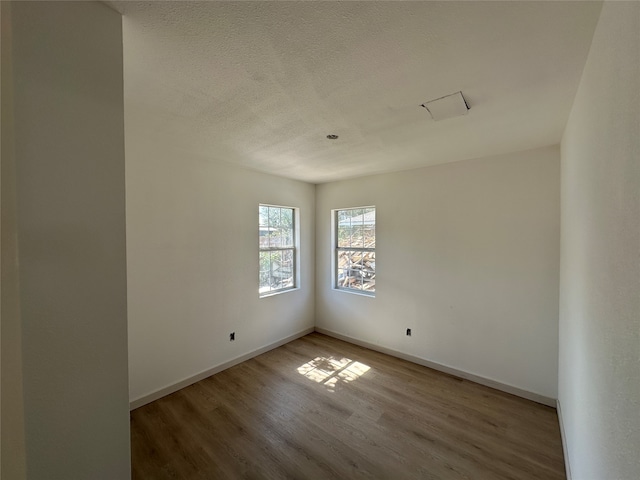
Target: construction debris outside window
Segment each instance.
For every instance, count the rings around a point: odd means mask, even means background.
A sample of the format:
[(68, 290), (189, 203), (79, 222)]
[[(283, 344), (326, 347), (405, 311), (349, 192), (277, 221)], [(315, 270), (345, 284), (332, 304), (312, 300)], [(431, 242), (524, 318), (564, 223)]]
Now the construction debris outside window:
[(375, 207), (365, 207), (340, 210), (336, 211), (336, 288), (351, 289), (369, 293), (375, 292), (376, 277), (375, 268), (375, 226), (376, 220)]

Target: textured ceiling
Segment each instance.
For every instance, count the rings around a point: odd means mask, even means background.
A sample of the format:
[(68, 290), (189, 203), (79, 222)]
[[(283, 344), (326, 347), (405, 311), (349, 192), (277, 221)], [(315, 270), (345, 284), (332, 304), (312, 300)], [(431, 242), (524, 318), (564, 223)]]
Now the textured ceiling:
[[(125, 97), (127, 133), (142, 141), (156, 142), (215, 161), (223, 161), (315, 183), (455, 161), (554, 144), (560, 140), (587, 55), (601, 3), (589, 2), (313, 2), (108, 2), (124, 15)], [(420, 104), (461, 90), (471, 109), (466, 116), (435, 122)], [(340, 135), (338, 140), (326, 140), (327, 133)]]

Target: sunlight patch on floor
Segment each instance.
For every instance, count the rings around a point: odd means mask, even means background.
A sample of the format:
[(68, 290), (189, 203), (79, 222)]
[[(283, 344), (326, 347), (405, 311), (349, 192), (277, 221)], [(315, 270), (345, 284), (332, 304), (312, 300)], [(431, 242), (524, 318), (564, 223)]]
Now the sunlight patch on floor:
[(298, 367), (297, 372), (318, 383), (322, 383), (327, 387), (329, 391), (335, 391), (336, 385), (341, 382), (346, 384), (355, 380), (371, 369), (368, 365), (346, 358), (339, 359), (334, 357), (316, 357), (316, 358)]

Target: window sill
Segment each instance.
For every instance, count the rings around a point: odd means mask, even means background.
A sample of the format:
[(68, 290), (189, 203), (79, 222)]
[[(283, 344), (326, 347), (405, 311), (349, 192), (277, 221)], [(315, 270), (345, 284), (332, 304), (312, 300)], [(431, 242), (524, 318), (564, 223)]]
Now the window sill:
[(268, 292), (263, 293), (259, 293), (259, 298), (263, 298), (275, 296), (291, 292), (298, 290), (300, 290), (300, 287), (292, 287), (290, 288)]
[(333, 290), (336, 291), (350, 294), (362, 296), (371, 298), (375, 298), (375, 292), (367, 292), (358, 290), (343, 288), (337, 287), (333, 287)]

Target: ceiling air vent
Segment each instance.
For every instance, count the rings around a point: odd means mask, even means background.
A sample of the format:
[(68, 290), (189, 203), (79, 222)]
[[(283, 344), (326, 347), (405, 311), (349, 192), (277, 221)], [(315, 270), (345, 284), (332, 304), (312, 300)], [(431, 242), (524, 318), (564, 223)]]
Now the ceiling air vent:
[(423, 103), (421, 106), (427, 110), (435, 121), (442, 120), (458, 116), (465, 115), (468, 113), (469, 107), (461, 91), (433, 100)]

